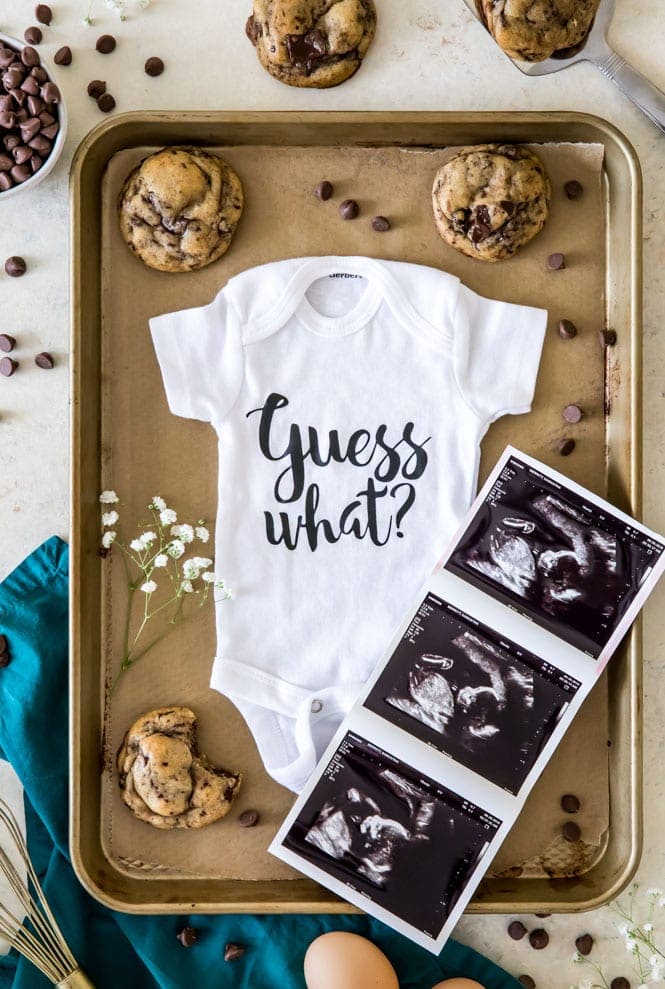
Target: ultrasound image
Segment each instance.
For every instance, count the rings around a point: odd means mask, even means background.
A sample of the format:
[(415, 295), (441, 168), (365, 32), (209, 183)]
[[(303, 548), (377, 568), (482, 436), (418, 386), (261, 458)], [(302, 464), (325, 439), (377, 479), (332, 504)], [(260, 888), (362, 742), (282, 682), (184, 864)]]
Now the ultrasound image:
[(496, 633), (431, 593), (421, 605), (363, 705), (511, 793), (516, 795), (580, 684), (571, 677)]
[(641, 531), (559, 485), (512, 456), (446, 564), (447, 569), (491, 593), (585, 653), (598, 658), (663, 551), (663, 546)]
[(409, 924), (433, 938), (437, 936), (501, 822), (493, 816), (353, 733), (348, 732), (284, 840), (285, 846)]

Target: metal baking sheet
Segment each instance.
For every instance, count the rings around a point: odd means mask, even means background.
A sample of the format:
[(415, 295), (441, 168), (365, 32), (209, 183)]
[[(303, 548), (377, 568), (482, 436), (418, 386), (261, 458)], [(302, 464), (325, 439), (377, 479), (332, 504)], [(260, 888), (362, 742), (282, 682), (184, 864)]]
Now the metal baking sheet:
[[(169, 482), (164, 466), (169, 444), (184, 457), (182, 473), (198, 476), (197, 502), (213, 515), (216, 477), (213, 430), (168, 417), (145, 326), (146, 315), (207, 302), (236, 270), (279, 257), (313, 253), (337, 253), (362, 253), (434, 264), (453, 271), (477, 292), (550, 307), (549, 351), (531, 416), (506, 419), (492, 427), (483, 445), (483, 474), (509, 439), (536, 456), (556, 462), (557, 407), (572, 398), (596, 412), (587, 419), (578, 453), (564, 465), (572, 476), (639, 515), (640, 247), (640, 170), (631, 147), (609, 123), (581, 114), (328, 113), (196, 114), (125, 114), (99, 126), (81, 144), (72, 169), (73, 394), (71, 672), (72, 714), (71, 851), (78, 875), (91, 892), (115, 908), (139, 912), (216, 911), (274, 912), (343, 911), (352, 909), (310, 881), (296, 877), (264, 852), (292, 797), (267, 778), (239, 715), (206, 686), (213, 645), (212, 616), (159, 655), (159, 697), (153, 659), (131, 673), (132, 688), (105, 705), (106, 664), (114, 662), (114, 617), (119, 583), (99, 556), (99, 490), (108, 485), (121, 489), (131, 518), (138, 517), (138, 506)], [(485, 912), (586, 909), (612, 897), (633, 874), (640, 852), (640, 640), (637, 628), (560, 752), (549, 781), (547, 773), (470, 909)], [(455, 254), (434, 236), (428, 197), (434, 171), (450, 146), (500, 140), (538, 144), (558, 187), (565, 172), (566, 155), (548, 159), (548, 146), (569, 144), (572, 168), (584, 144), (603, 144), (604, 159), (598, 216), (592, 219), (600, 259), (587, 294), (577, 294), (575, 312), (558, 312), (556, 284), (541, 274), (543, 255), (564, 247), (550, 238), (576, 235), (551, 218), (545, 232), (522, 252), (517, 280), (515, 262), (487, 266)], [(217, 149), (235, 166), (245, 185), (247, 207), (232, 248), (223, 260), (196, 274), (182, 276), (151, 272), (133, 259), (118, 237), (114, 203), (121, 178), (149, 149), (189, 142)], [(131, 819), (120, 802), (110, 763), (114, 748), (131, 719), (156, 703), (188, 703), (199, 715), (207, 754), (247, 772), (243, 799), (269, 811), (249, 840), (230, 819), (199, 834), (159, 833)], [(573, 755), (599, 742), (609, 739), (607, 775), (588, 800), (606, 811), (606, 826), (583, 856), (573, 862), (565, 846), (549, 845), (525, 860), (525, 835), (530, 815), (556, 814), (563, 779), (584, 796), (584, 764)], [(324, 177), (334, 180), (341, 196), (356, 195), (368, 213), (387, 212), (397, 221), (388, 238), (372, 233), (368, 225), (335, 223), (311, 194), (311, 186)], [(583, 329), (574, 363), (553, 329), (562, 314), (576, 320)], [(601, 324), (618, 329), (617, 345), (603, 354), (594, 337)], [(182, 668), (183, 644), (192, 661)]]

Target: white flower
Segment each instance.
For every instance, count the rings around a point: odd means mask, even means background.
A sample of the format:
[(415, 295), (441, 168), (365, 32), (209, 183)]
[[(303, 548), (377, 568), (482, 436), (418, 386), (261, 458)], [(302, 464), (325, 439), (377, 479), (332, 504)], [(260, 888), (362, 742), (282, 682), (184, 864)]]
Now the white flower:
[(618, 925), (618, 931), (620, 935), (625, 936), (628, 932), (628, 925), (625, 923), (623, 923)]
[(196, 536), (201, 542), (207, 543), (209, 539), (209, 532), (207, 528), (203, 526), (197, 526), (195, 529)]
[(658, 898), (664, 896), (663, 891), (659, 888), (655, 887), (651, 887), (646, 890), (646, 895), (651, 897)]
[(103, 534), (102, 539), (102, 545), (105, 549), (109, 549), (114, 541), (116, 537), (117, 533), (113, 530), (109, 530)]
[(156, 568), (162, 568), (167, 566), (168, 562), (168, 556), (165, 554), (158, 554), (155, 558), (152, 565)]
[(102, 504), (114, 504), (119, 502), (119, 498), (115, 491), (111, 490), (104, 490), (99, 497), (99, 502)]
[(157, 538), (156, 534), (152, 531), (148, 531), (143, 533), (140, 537), (141, 542), (145, 548), (149, 547)]
[(580, 952), (576, 950), (573, 954), (572, 957), (572, 962), (575, 964), (579, 964), (583, 962), (584, 961), (583, 957)]
[(160, 512), (166, 509), (167, 507), (165, 500), (160, 496), (154, 496), (148, 508), (152, 508)]
[(177, 522), (177, 513), (172, 509), (166, 508), (161, 510), (159, 515), (160, 521), (162, 525), (168, 525)]
[(202, 574), (202, 580), (207, 583), (213, 583), (218, 579), (213, 571), (209, 571)]
[(87, 16), (83, 18), (81, 23), (85, 26), (90, 26), (94, 23), (92, 18), (89, 16)]
[(185, 593), (192, 593), (194, 589), (192, 584), (190, 580), (184, 580), (181, 585), (181, 590)]
[(175, 539), (168, 546), (166, 551), (171, 557), (175, 559), (179, 559), (183, 555), (185, 551), (185, 545), (181, 540)]
[(130, 548), (135, 551), (140, 552), (144, 550), (145, 548), (140, 538), (136, 538), (130, 542)]
[(139, 8), (143, 10), (147, 8), (150, 4), (151, 0), (137, 0)]
[(183, 562), (183, 574), (187, 581), (196, 580), (199, 576), (200, 568), (193, 559), (191, 559)]
[(643, 925), (644, 932), (645, 930), (648, 934), (649, 933), (653, 931), (653, 924), (649, 922), (648, 922)]
[(586, 979), (588, 980), (584, 980), (578, 984), (578, 989), (593, 989), (593, 984), (591, 979)]
[(662, 908), (665, 907), (665, 896), (661, 896), (658, 900), (657, 903), (658, 907)]
[(212, 565), (213, 561), (211, 559), (202, 557), (193, 557), (192, 561), (199, 569), (203, 569)]
[(660, 968), (664, 961), (658, 955), (654, 954), (650, 956), (648, 961), (651, 968)]
[(182, 540), (185, 543), (191, 543), (194, 538), (194, 528), (189, 524), (173, 525), (170, 531), (171, 534)]
[(223, 581), (214, 584), (216, 589), (221, 590), (222, 588), (225, 592), (226, 599), (231, 599), (235, 596), (232, 590), (226, 587)]
[(151, 594), (157, 589), (157, 585), (155, 581), (150, 580), (142, 584), (140, 590), (147, 594)]
[(119, 521), (119, 515), (117, 511), (114, 510), (109, 512), (103, 512), (101, 518), (103, 527), (107, 527), (113, 525)]

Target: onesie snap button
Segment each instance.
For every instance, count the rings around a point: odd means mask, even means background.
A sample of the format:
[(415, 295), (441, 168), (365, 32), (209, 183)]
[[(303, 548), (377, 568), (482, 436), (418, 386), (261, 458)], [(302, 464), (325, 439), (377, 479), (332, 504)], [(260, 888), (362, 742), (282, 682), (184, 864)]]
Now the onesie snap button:
[(323, 708), (323, 703), (318, 699), (314, 699), (311, 704), (311, 713), (315, 714), (319, 713)]

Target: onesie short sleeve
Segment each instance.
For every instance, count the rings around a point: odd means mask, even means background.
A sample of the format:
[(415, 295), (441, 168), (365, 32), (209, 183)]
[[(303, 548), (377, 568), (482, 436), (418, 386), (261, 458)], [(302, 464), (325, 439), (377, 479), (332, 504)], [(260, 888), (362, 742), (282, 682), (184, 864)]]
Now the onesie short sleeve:
[(533, 397), (547, 321), (547, 310), (488, 300), (461, 285), (454, 317), (454, 341), (453, 348), (455, 373), (459, 387), (466, 402), (481, 419), (490, 422), (505, 414), (517, 414), (529, 412)]
[(210, 422), (223, 418), (233, 405), (240, 392), (244, 373), (241, 325), (234, 307), (222, 292), (209, 305), (154, 317), (148, 320), (170, 410), (174, 415)]

